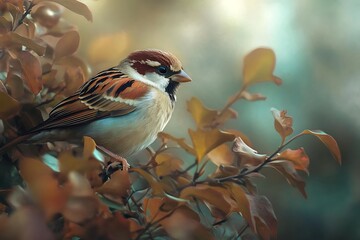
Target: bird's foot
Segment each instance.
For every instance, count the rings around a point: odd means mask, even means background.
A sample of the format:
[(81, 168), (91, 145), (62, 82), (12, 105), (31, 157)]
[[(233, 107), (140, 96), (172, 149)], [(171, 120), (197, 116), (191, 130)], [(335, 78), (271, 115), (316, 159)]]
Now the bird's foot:
[[(124, 171), (128, 171), (128, 170), (130, 166), (125, 158), (122, 157), (101, 146), (96, 146), (97, 149), (101, 152), (107, 155), (113, 160), (107, 167), (108, 170), (111, 166), (113, 169), (115, 165), (122, 165), (122, 167), (121, 169)], [(115, 167), (118, 169), (120, 169), (119, 167)]]

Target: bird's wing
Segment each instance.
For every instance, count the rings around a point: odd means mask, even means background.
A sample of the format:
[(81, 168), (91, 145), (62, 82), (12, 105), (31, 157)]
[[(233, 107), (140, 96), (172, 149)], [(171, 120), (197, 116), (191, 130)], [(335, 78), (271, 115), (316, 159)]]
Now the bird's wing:
[(139, 81), (132, 79), (115, 68), (111, 68), (100, 73), (85, 83), (76, 93), (60, 102), (50, 113), (49, 118), (30, 132), (34, 133), (44, 130), (49, 130), (57, 128), (64, 128), (88, 123), (101, 118), (125, 115), (135, 111), (140, 99), (150, 92), (149, 86)]

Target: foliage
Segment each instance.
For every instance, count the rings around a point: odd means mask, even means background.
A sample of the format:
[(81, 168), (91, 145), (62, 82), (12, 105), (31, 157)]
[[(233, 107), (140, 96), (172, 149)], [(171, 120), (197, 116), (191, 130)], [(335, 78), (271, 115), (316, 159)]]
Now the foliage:
[[(166, 236), (177, 239), (238, 239), (249, 228), (262, 239), (276, 239), (277, 221), (271, 203), (266, 197), (258, 194), (254, 179), (264, 176), (259, 172), (266, 167), (273, 168), (283, 175), (286, 180), (306, 198), (305, 182), (300, 172), (308, 173), (309, 159), (303, 148), (293, 149), (285, 148), (294, 140), (304, 135), (314, 135), (328, 148), (336, 160), (341, 164), (341, 155), (336, 141), (329, 135), (321, 131), (306, 130), (288, 139), (293, 133), (293, 119), (283, 110), (271, 109), (274, 119), (274, 127), (281, 139), (279, 147), (270, 154), (260, 153), (253, 149), (251, 141), (241, 131), (226, 128), (226, 122), (237, 117), (237, 112), (230, 107), (239, 100), (254, 101), (265, 100), (264, 95), (248, 92), (250, 86), (263, 82), (271, 81), (281, 85), (281, 79), (273, 75), (275, 64), (275, 53), (270, 49), (259, 47), (245, 56), (243, 66), (243, 84), (220, 110), (209, 109), (196, 97), (186, 103), (197, 128), (188, 130), (190, 142), (166, 133), (159, 133), (160, 146), (155, 149), (149, 148), (149, 158), (133, 166), (127, 171), (117, 170), (118, 165), (96, 151), (96, 143), (90, 137), (84, 137), (84, 145), (80, 148), (63, 143), (59, 145), (50, 144), (40, 147), (19, 147), (3, 156), (1, 161), (2, 169), (1, 174), (8, 170), (13, 173), (1, 183), (0, 234), (1, 239), (69, 239), (76, 237), (83, 239), (150, 239)], [(37, 0), (31, 1), (9, 0), (0, 3), (0, 78), (0, 111), (2, 140), (13, 138), (41, 122), (54, 104), (76, 90), (89, 77), (89, 67), (75, 54), (81, 38), (75, 27), (66, 22), (62, 16), (63, 6), (91, 21), (92, 17), (87, 6), (75, 0)], [(183, 150), (185, 154), (179, 154), (174, 148)], [(23, 181), (15, 180), (19, 173)], [(13, 188), (16, 183), (22, 186)]]

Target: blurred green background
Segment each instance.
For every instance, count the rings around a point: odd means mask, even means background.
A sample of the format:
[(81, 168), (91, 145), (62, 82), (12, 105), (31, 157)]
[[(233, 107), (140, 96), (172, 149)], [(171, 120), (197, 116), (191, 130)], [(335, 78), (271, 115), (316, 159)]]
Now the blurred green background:
[(185, 137), (188, 128), (195, 126), (186, 111), (186, 101), (193, 96), (200, 98), (207, 107), (221, 108), (241, 84), (241, 68), (244, 55), (258, 47), (271, 47), (277, 55), (275, 74), (283, 79), (284, 83), (279, 87), (269, 83), (259, 84), (250, 88), (251, 92), (260, 92), (268, 97), (267, 101), (251, 102), (241, 101), (234, 106), (239, 113), (238, 119), (231, 121), (230, 127), (241, 130), (248, 135), (259, 152), (272, 153), (281, 140), (273, 128), (273, 119), (270, 111), (271, 107), (288, 110), (289, 115), (294, 117), (295, 133), (307, 129), (320, 129), (332, 135), (338, 140), (343, 156), (343, 165), (339, 167), (324, 146), (314, 138), (307, 137), (292, 144), (292, 148), (304, 146), (311, 159), (310, 176), (306, 177), (308, 197), (307, 201), (279, 175), (273, 171), (265, 169), (266, 179), (258, 182), (259, 192), (269, 197), (279, 221), (279, 239), (360, 239), (360, 165), (359, 161), (360, 125), (360, 26), (358, 20), (359, 0), (319, 0), (315, 1), (305, 0), (187, 0), (84, 0), (94, 14), (94, 22), (90, 23), (75, 14), (66, 12), (68, 20), (77, 24), (81, 35), (80, 55), (91, 65), (94, 73), (98, 70), (115, 65), (132, 50), (155, 48), (171, 51), (181, 59), (186, 70), (194, 81), (180, 89), (175, 113), (166, 130), (176, 136)]

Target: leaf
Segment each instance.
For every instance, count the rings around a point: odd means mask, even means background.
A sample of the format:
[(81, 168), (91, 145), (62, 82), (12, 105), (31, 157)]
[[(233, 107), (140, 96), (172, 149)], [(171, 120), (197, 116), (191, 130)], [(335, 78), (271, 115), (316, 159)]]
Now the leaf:
[(295, 169), (304, 171), (308, 174), (309, 174), (308, 169), (309, 163), (309, 159), (303, 148), (300, 148), (295, 150), (289, 149), (287, 149), (282, 152), (274, 158), (272, 159), (275, 160), (287, 160), (293, 163), (295, 167)]
[(116, 32), (118, 33), (113, 33), (105, 35), (100, 35), (96, 38), (89, 44), (88, 51), (89, 61), (93, 64), (97, 64), (107, 62), (113, 64), (115, 63), (118, 64), (119, 56), (123, 55), (129, 44), (129, 35), (125, 32)]
[(212, 110), (205, 107), (198, 98), (192, 97), (187, 103), (187, 108), (190, 113), (191, 113), (194, 120), (198, 128), (211, 128), (217, 124), (221, 124), (223, 123), (230, 118), (235, 118), (237, 117), (237, 113), (233, 110), (229, 109), (222, 115), (221, 119), (217, 119), (219, 118), (219, 112), (216, 110)]
[(78, 31), (73, 30), (67, 32), (60, 38), (55, 47), (55, 53), (54, 51), (55, 59), (59, 59), (66, 56), (72, 55), (78, 49), (80, 41), (80, 36), (78, 32)]
[(104, 195), (107, 198), (116, 202), (123, 202), (122, 199), (127, 197), (128, 196), (131, 185), (129, 173), (128, 171), (117, 171), (112, 174), (110, 179), (104, 183), (101, 187), (97, 188), (96, 191), (97, 192)]
[(308, 134), (311, 135), (316, 136), (320, 141), (324, 143), (324, 145), (328, 148), (332, 155), (339, 164), (341, 164), (341, 153), (338, 145), (336, 141), (333, 137), (326, 133), (322, 131), (318, 130), (304, 130), (300, 135)]
[(177, 208), (166, 220), (161, 222), (162, 226), (172, 239), (202, 239), (213, 240), (215, 239), (211, 231), (202, 225), (199, 217), (196, 212), (184, 205)]
[(16, 52), (16, 55), (20, 64), (24, 79), (27, 85), (30, 89), (33, 94), (38, 94), (42, 88), (42, 71), (40, 62), (38, 58), (33, 55), (29, 52), (25, 51), (18, 51), (20, 52)]
[(169, 134), (164, 132), (160, 132), (158, 135), (158, 136), (161, 140), (164, 143), (168, 143), (169, 140), (174, 142), (180, 146), (182, 148), (189, 153), (193, 155), (195, 155), (195, 151), (190, 145), (186, 143), (184, 138), (177, 138)]
[(247, 91), (243, 91), (241, 95), (241, 98), (245, 99), (249, 101), (253, 101), (266, 100), (266, 97), (259, 93), (251, 93)]
[(8, 47), (13, 45), (18, 46), (24, 46), (30, 50), (33, 50), (37, 55), (42, 56), (45, 54), (46, 47), (40, 45), (33, 40), (32, 39), (21, 36), (16, 33), (12, 32), (4, 35), (0, 35), (0, 47), (3, 48), (8, 48)]
[(271, 108), (272, 113), (274, 118), (274, 126), (277, 132), (278, 132), (282, 139), (282, 143), (284, 142), (286, 137), (291, 134), (292, 134), (293, 130), (292, 126), (293, 124), (293, 118), (287, 115), (287, 111), (285, 110), (280, 111), (274, 108)]
[(31, 191), (33, 195), (41, 205), (47, 217), (53, 216), (53, 214), (60, 212), (64, 207), (66, 203), (68, 195), (67, 191), (64, 187), (60, 185), (58, 181), (55, 177), (54, 172), (39, 159), (29, 158), (21, 158), (19, 164), (20, 174), (26, 182)]
[(31, 17), (37, 22), (41, 25), (47, 28), (51, 28), (58, 24), (62, 14), (62, 12), (59, 7), (59, 6), (48, 2), (46, 5), (42, 5), (33, 9), (31, 12)]
[(288, 183), (294, 187), (296, 187), (304, 197), (304, 198), (308, 198), (305, 190), (305, 182), (301, 176), (299, 175), (294, 166), (293, 163), (289, 162), (284, 162), (286, 161), (281, 162), (275, 161), (277, 162), (271, 162), (270, 161), (269, 166), (274, 168), (279, 172), (287, 179)]
[(93, 155), (96, 148), (96, 144), (94, 140), (91, 137), (85, 136), (83, 138), (84, 143), (83, 152), (83, 157), (86, 159), (88, 159)]
[(193, 187), (188, 187), (181, 191), (180, 196), (180, 198), (187, 199), (191, 200), (193, 196), (194, 197), (201, 200), (211, 204), (212, 205), (223, 212), (223, 214), (228, 215), (232, 212), (234, 211), (235, 206), (235, 202), (231, 199), (229, 194), (227, 190), (223, 188), (219, 187), (204, 185), (198, 185)]
[(267, 48), (257, 48), (245, 56), (244, 60), (243, 69), (243, 77), (244, 85), (247, 86), (260, 82), (273, 81), (278, 85), (282, 83), (281, 79), (273, 75), (273, 72), (275, 68), (275, 64), (276, 60), (274, 50)]
[(34, 4), (37, 4), (44, 1), (49, 1), (57, 3), (72, 11), (74, 11), (73, 12), (85, 17), (88, 21), (92, 21), (93, 19), (92, 14), (88, 7), (84, 4), (78, 1), (74, 0), (33, 0)]
[(180, 170), (183, 164), (183, 161), (180, 159), (170, 154), (165, 153), (161, 153), (156, 156), (155, 160), (157, 164), (155, 171), (157, 176), (165, 176), (170, 175), (175, 172)]
[(164, 211), (162, 207), (164, 204), (164, 202), (165, 198), (144, 198), (143, 203), (143, 205), (145, 216), (147, 220), (147, 222), (154, 222), (164, 217), (168, 214), (168, 211)]
[(207, 155), (212, 162), (216, 165), (218, 166), (223, 165), (230, 165), (233, 163), (234, 159), (234, 155), (230, 148), (227, 144), (223, 144), (210, 151)]
[(235, 136), (232, 134), (218, 130), (219, 129), (214, 129), (206, 131), (199, 129), (195, 131), (189, 129), (189, 134), (193, 143), (194, 148), (196, 153), (197, 160), (200, 162), (205, 155), (217, 147), (226, 142), (229, 142), (234, 140)]
[(259, 234), (263, 240), (275, 239), (277, 234), (277, 220), (275, 215), (271, 204), (268, 199), (264, 196), (246, 194), (243, 189), (239, 185), (232, 183), (226, 183), (226, 187), (231, 191), (232, 195), (236, 201), (239, 209), (243, 216), (255, 233)]
[(245, 166), (248, 165), (252, 166), (256, 166), (264, 162), (265, 161), (267, 156), (264, 154), (258, 154), (256, 150), (253, 149), (247, 145), (245, 143), (240, 137), (236, 137), (234, 143), (233, 148), (233, 152), (235, 152), (239, 158), (241, 166)]
[(2, 119), (6, 119), (11, 117), (17, 114), (21, 108), (21, 107), (20, 103), (11, 97), (6, 93), (4, 92), (0, 92), (0, 103), (1, 101), (0, 108), (0, 118)]
[(138, 168), (132, 168), (131, 170), (134, 172), (136, 172), (141, 175), (141, 176), (145, 178), (145, 179), (149, 184), (151, 188), (153, 196), (163, 196), (165, 192), (164, 191), (161, 185), (151, 174), (146, 172), (145, 170)]
[(87, 159), (83, 158), (75, 157), (72, 153), (71, 151), (62, 151), (58, 157), (59, 163), (60, 172), (66, 175), (74, 171), (81, 173), (84, 173), (89, 170), (89, 165)]
[(55, 59), (55, 64), (62, 65), (62, 67), (66, 68), (71, 67), (80, 67), (82, 70), (83, 75), (84, 73), (84, 78), (87, 79), (88, 79), (91, 71), (89, 66), (88, 65), (84, 63), (84, 61), (79, 58), (75, 56), (71, 55), (72, 56), (67, 56), (60, 59)]

